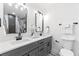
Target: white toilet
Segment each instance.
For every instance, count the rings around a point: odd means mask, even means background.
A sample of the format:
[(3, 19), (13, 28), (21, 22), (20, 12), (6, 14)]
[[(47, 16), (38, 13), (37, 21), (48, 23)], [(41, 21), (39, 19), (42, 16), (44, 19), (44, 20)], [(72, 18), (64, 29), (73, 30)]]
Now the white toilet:
[(64, 43), (63, 42), (63, 47), (64, 48), (60, 49), (59, 55), (60, 53), (60, 56), (74, 56), (74, 53), (71, 51), (73, 43), (75, 39), (74, 36), (70, 36), (66, 37), (68, 36), (64, 36), (60, 39), (62, 39)]
[(63, 48), (61, 49), (59, 54), (61, 55), (59, 56), (74, 56), (73, 52), (70, 50)]
[(61, 56), (74, 56), (74, 54), (72, 50), (73, 48), (73, 44), (75, 40), (75, 34), (74, 36), (75, 32), (75, 28), (74, 24), (66, 24), (62, 26), (62, 30), (63, 34), (62, 32), (63, 36), (61, 38), (62, 42), (61, 43), (63, 42), (62, 46), (62, 50), (61, 48), (59, 53), (60, 55)]

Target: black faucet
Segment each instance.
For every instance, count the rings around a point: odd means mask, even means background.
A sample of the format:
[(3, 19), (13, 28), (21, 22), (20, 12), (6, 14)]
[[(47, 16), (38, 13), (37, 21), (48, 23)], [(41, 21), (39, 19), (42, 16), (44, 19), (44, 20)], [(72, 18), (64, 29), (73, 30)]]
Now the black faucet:
[(31, 35), (32, 37), (34, 34), (34, 32), (32, 32)]
[(16, 36), (16, 40), (22, 40), (21, 32), (19, 32), (17, 38)]

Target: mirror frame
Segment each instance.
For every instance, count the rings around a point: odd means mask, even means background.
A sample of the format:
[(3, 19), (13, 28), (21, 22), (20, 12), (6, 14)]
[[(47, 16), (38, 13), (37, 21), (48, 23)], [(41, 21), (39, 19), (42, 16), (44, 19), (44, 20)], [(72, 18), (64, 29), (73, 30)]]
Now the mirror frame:
[(1, 17), (0, 19), (0, 28), (1, 26)]
[[(37, 27), (37, 20), (38, 22), (37, 17), (37, 13), (35, 13), (35, 31), (38, 32), (37, 29), (38, 25)], [(42, 14), (41, 13), (42, 17), (42, 31), (40, 32), (44, 32), (44, 15)]]
[[(5, 15), (12, 14), (14, 13), (6, 13), (5, 10), (5, 4), (9, 4), (8, 3), (4, 3), (4, 11), (3, 16), (4, 14), (3, 18), (3, 20), (4, 18), (3, 23), (5, 27), (6, 19), (5, 21)], [(24, 16), (26, 20), (25, 23), (26, 24), (25, 27), (25, 32), (24, 33), (28, 32), (27, 31), (27, 21), (28, 9), (26, 7), (26, 12)], [(7, 33), (6, 27), (5, 29), (7, 35), (8, 34), (10, 33)], [(16, 15), (18, 17), (19, 17), (17, 13)], [(11, 7), (11, 6), (10, 5), (10, 7)]]

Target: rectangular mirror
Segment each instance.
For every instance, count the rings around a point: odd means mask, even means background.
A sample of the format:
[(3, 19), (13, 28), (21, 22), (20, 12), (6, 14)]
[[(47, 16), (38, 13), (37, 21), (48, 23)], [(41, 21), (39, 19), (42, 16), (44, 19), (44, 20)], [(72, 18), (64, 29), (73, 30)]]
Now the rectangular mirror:
[[(42, 31), (42, 15), (41, 14), (37, 14), (37, 28), (41, 27), (40, 28), (40, 31)], [(39, 31), (39, 29), (36, 30)]]
[(18, 32), (25, 33), (27, 32), (27, 8), (24, 8), (24, 4), (22, 5), (21, 5), (17, 3), (4, 3), (4, 22), (3, 20), (5, 28), (7, 34), (16, 33), (20, 33)]
[(44, 18), (43, 14), (39, 11), (36, 13), (35, 14), (35, 25), (37, 33), (38, 31), (43, 32), (44, 30)]

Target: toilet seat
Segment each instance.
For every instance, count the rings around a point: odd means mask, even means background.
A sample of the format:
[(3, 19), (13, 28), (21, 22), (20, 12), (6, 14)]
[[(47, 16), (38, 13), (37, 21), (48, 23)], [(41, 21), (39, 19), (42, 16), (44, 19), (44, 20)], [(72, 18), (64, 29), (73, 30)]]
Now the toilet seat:
[(61, 49), (60, 51), (60, 55), (63, 56), (74, 56), (73, 52), (67, 49)]

